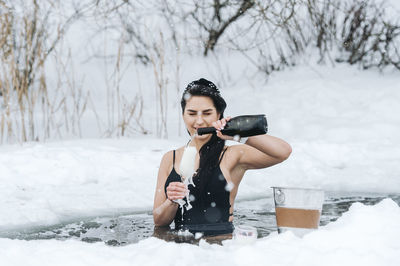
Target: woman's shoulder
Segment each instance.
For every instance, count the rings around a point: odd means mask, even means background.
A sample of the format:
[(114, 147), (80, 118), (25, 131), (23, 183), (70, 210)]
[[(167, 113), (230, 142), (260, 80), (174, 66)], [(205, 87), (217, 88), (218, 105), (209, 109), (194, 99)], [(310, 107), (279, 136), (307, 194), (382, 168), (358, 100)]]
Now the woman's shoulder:
[[(169, 174), (172, 170), (174, 168), (174, 164), (176, 164), (176, 158), (182, 154), (185, 146), (183, 146), (176, 149), (167, 151), (163, 156), (160, 164), (160, 168), (165, 174)], [(175, 152), (175, 157), (174, 155)]]
[(222, 151), (223, 152), (230, 153), (228, 154), (233, 154), (240, 153), (240, 151), (243, 146), (242, 144), (236, 144), (234, 145), (225, 145)]
[(176, 149), (170, 150), (164, 153), (163, 157), (162, 158), (161, 163), (167, 163), (168, 165), (172, 163), (173, 161), (174, 154), (175, 152), (175, 157), (177, 153), (181, 153), (183, 150), (185, 146), (183, 146)]
[(221, 156), (223, 156), (223, 158), (229, 158), (225, 160), (228, 161), (229, 161), (232, 166), (234, 166), (238, 160), (239, 158), (243, 153), (243, 149), (245, 145), (241, 144), (237, 144), (239, 145), (225, 145), (225, 146), (222, 151)]

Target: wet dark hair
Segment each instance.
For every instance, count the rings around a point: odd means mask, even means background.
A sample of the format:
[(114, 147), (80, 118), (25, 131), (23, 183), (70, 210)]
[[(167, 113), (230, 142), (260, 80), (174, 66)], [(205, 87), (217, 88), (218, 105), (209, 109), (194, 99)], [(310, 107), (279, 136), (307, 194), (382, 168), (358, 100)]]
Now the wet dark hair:
[(219, 91), (214, 83), (203, 78), (199, 79), (188, 84), (182, 96), (181, 102), (182, 112), (183, 114), (186, 106), (186, 101), (192, 96), (206, 96), (211, 98), (217, 111), (220, 115), (220, 120), (223, 116), (223, 113), (226, 107), (226, 102), (221, 96)]
[[(205, 144), (201, 148), (199, 152), (200, 159), (199, 168), (195, 180), (198, 179), (199, 188), (200, 192), (204, 191), (208, 183), (211, 176), (211, 172), (218, 166), (219, 160), (220, 155), (225, 145), (225, 140), (220, 139), (215, 133), (213, 133), (211, 139)], [(226, 103), (214, 83), (203, 78), (192, 82), (188, 84), (182, 96), (181, 102), (182, 112), (183, 114), (185, 109), (187, 100), (188, 100), (193, 96), (205, 96), (211, 98), (215, 107), (217, 111), (220, 115), (219, 119), (223, 119), (223, 114), (226, 107)], [(202, 192), (201, 195), (205, 195)]]

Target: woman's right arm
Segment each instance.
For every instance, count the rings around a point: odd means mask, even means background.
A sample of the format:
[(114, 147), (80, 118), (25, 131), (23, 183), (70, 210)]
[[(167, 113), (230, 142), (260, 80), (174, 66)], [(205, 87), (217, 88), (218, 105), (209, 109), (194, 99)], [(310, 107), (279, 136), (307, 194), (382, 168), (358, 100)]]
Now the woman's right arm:
[(183, 183), (179, 182), (171, 182), (167, 188), (167, 196), (164, 191), (164, 186), (167, 178), (169, 174), (169, 169), (172, 163), (172, 150), (163, 156), (160, 166), (158, 174), (157, 183), (154, 200), (153, 211), (153, 218), (155, 226), (167, 226), (172, 222), (174, 218), (179, 205), (172, 200), (179, 199), (183, 199), (185, 196), (187, 191)]

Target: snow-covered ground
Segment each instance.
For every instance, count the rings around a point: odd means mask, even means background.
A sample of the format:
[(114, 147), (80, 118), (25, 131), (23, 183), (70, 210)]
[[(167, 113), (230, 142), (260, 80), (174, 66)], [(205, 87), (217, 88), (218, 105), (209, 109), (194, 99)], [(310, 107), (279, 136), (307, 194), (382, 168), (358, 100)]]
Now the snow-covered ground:
[[(304, 64), (298, 67), (273, 74), (266, 84), (261, 79), (239, 80), (219, 87), (228, 104), (226, 115), (266, 113), (269, 122), (270, 134), (284, 139), (292, 145), (293, 153), (287, 161), (272, 168), (247, 172), (238, 193), (238, 200), (271, 196), (271, 186), (317, 187), (332, 191), (400, 193), (400, 187), (400, 115), (400, 76), (397, 71), (381, 74), (375, 71), (360, 71), (353, 67), (342, 65), (331, 67)], [(151, 210), (159, 162), (164, 153), (187, 142), (185, 134), (180, 137), (171, 135), (169, 140), (158, 139), (153, 136), (139, 136), (134, 138), (65, 140), (42, 143), (26, 143), (22, 145), (1, 145), (0, 150), (0, 232), (42, 225), (48, 225), (75, 220), (79, 218)], [(204, 265), (208, 264), (231, 265), (400, 265), (400, 207), (388, 198), (374, 206), (355, 204), (341, 218), (302, 238), (298, 238), (290, 233), (274, 234), (248, 245), (241, 245), (229, 240), (221, 246), (201, 242), (199, 246), (171, 243), (152, 238), (119, 248), (109, 247), (102, 243), (88, 244), (73, 240), (63, 241), (49, 240), (31, 241), (0, 239), (0, 265)], [(212, 76), (203, 69), (184, 76), (189, 82), (194, 74), (207, 77)], [(171, 132), (177, 128), (177, 122), (170, 121)]]
[(389, 198), (373, 206), (366, 206), (359, 203), (354, 204), (339, 220), (301, 238), (296, 237), (290, 232), (280, 234), (274, 233), (251, 244), (244, 244), (238, 243), (233, 240), (226, 240), (223, 245), (209, 244), (202, 240), (199, 245), (169, 243), (156, 238), (149, 238), (138, 243), (118, 248), (106, 246), (102, 243), (91, 244), (70, 240), (66, 241), (48, 240), (27, 241), (4, 239), (0, 239), (0, 256), (2, 265), (107, 265), (270, 265), (375, 265), (395, 266), (400, 264), (400, 259), (398, 255), (400, 248), (400, 207)]

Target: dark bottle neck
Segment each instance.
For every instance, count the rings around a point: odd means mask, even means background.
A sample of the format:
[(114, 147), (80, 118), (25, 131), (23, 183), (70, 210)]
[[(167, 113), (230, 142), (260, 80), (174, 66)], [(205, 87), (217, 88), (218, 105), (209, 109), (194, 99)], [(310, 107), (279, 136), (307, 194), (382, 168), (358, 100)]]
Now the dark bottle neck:
[[(232, 136), (238, 135), (242, 137), (246, 137), (264, 134), (267, 133), (268, 128), (267, 121), (265, 115), (245, 115), (239, 116), (233, 118), (227, 123), (225, 127), (221, 132), (222, 134)], [(201, 135), (213, 133), (217, 130), (213, 127), (207, 127), (203, 128), (199, 128), (196, 134)]]

